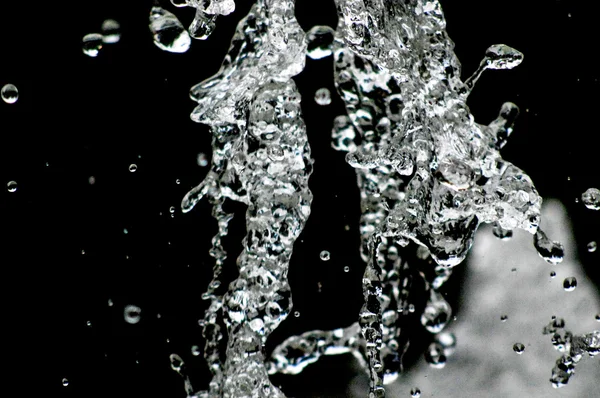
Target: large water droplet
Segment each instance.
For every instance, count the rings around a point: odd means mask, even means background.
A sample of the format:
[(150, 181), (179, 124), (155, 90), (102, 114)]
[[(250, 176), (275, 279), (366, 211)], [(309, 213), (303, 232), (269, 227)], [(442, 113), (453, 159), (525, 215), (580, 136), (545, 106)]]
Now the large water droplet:
[(319, 88), (315, 93), (315, 101), (318, 105), (325, 106), (330, 104), (331, 102), (331, 94), (328, 88)]
[(120, 31), (120, 24), (116, 21), (112, 19), (106, 19), (102, 24), (101, 28), (101, 32), (103, 36), (103, 42), (107, 44), (111, 44), (119, 42), (121, 36)]
[(567, 277), (563, 282), (563, 287), (565, 291), (570, 292), (574, 290), (577, 286), (577, 281), (575, 277)]
[(136, 324), (140, 321), (141, 317), (141, 308), (137, 306), (133, 305), (127, 305), (124, 310), (124, 318), (127, 323), (132, 324)]
[(84, 54), (93, 57), (97, 57), (97, 56), (102, 48), (103, 42), (103, 35), (96, 33), (91, 33), (84, 36), (82, 40), (82, 49)]
[(12, 193), (16, 192), (17, 188), (17, 182), (15, 181), (9, 181), (7, 184), (7, 190)]
[(8, 104), (12, 104), (18, 101), (19, 95), (17, 87), (12, 84), (5, 84), (2, 88), (0, 94), (4, 102)]
[(445, 327), (451, 316), (452, 310), (448, 302), (444, 299), (440, 293), (433, 291), (432, 290), (430, 298), (421, 316), (421, 324), (431, 333), (439, 333)]
[(519, 65), (523, 60), (523, 54), (517, 50), (503, 44), (497, 44), (488, 48), (485, 54), (485, 62), (488, 64), (485, 66), (489, 69), (511, 69)]
[(313, 59), (321, 59), (332, 55), (334, 35), (334, 31), (330, 26), (318, 25), (312, 27), (307, 33), (306, 37), (307, 45), (307, 56)]
[(164, 51), (175, 53), (181, 53), (185, 52), (190, 48), (191, 42), (190, 36), (176, 16), (170, 12), (160, 7), (156, 6), (151, 9), (149, 27), (153, 35), (154, 43), (157, 47)]
[(524, 352), (525, 348), (525, 346), (521, 343), (515, 343), (513, 346), (513, 351), (520, 355), (521, 354)]
[(551, 241), (542, 230), (538, 228), (537, 232), (534, 236), (534, 246), (541, 257), (547, 262), (551, 264), (557, 264), (563, 261), (564, 255), (564, 249), (561, 243), (555, 241)]
[(138, 167), (137, 166), (136, 164), (130, 164), (129, 169), (129, 171), (133, 173), (134, 172), (136, 172)]
[(600, 190), (596, 188), (589, 188), (583, 193), (581, 197), (582, 201), (587, 208), (593, 210), (600, 210)]

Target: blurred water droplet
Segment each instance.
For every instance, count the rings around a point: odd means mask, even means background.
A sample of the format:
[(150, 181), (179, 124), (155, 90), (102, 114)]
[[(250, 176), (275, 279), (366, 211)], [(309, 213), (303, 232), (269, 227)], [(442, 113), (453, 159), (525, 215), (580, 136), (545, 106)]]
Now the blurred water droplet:
[(12, 84), (7, 84), (2, 87), (0, 94), (4, 102), (8, 104), (12, 104), (18, 101), (19, 95), (17, 87)]
[(408, 308), (410, 313), (414, 313), (415, 312), (415, 308), (414, 304), (409, 304)]
[(600, 322), (600, 313), (597, 313), (595, 317), (596, 321)]
[(521, 354), (524, 352), (525, 348), (525, 346), (521, 343), (515, 343), (513, 346), (513, 351), (520, 355)]
[(485, 54), (484, 62), (486, 62), (486, 68), (491, 69), (511, 69), (517, 66), (522, 62), (524, 57), (522, 53), (515, 49), (503, 44), (497, 44), (488, 48)]
[(199, 356), (201, 353), (200, 347), (197, 345), (193, 345), (191, 348), (192, 355), (195, 356)]
[(421, 396), (421, 392), (419, 388), (415, 388), (411, 390), (411, 397), (416, 398), (422, 397)]
[(299, 311), (295, 311), (294, 314), (294, 315), (297, 319), (300, 315), (300, 312)]
[(113, 299), (108, 299), (108, 306), (111, 307), (114, 305), (113, 301), (111, 300)]
[(344, 272), (348, 273), (350, 271), (350, 267), (349, 266), (345, 266), (344, 268)]
[(172, 214), (175, 213), (175, 209), (176, 210), (174, 206), (172, 206), (169, 208), (169, 212)]
[(124, 234), (128, 234), (128, 230), (125, 228), (124, 227), (123, 232)]
[(555, 241), (551, 241), (539, 227), (534, 237), (534, 246), (540, 256), (547, 262), (551, 264), (557, 264), (563, 261), (564, 257), (564, 249), (561, 243)]
[(320, 254), (320, 259), (323, 261), (329, 261), (330, 259), (330, 252), (326, 250), (322, 250)]
[(511, 239), (513, 235), (513, 231), (509, 229), (505, 229), (501, 227), (498, 223), (494, 223), (493, 229), (492, 229), (494, 236), (502, 240), (507, 240)]
[(323, 25), (318, 25), (313, 27), (306, 33), (307, 49), (307, 56), (313, 59), (321, 59), (332, 55), (334, 35), (334, 31), (331, 27)]
[(202, 167), (206, 167), (208, 164), (208, 159), (206, 154), (202, 152), (200, 152), (197, 156), (197, 164)]
[(88, 179), (88, 183), (91, 185), (94, 185), (96, 181), (95, 177), (94, 176), (90, 176)]
[(582, 201), (587, 208), (593, 210), (600, 210), (600, 190), (596, 188), (589, 188), (583, 193), (581, 197)]
[(17, 182), (15, 181), (9, 181), (7, 184), (7, 188), (8, 192), (12, 192), (10, 193), (16, 192), (17, 188)]
[(178, 186), (181, 182), (180, 179), (176, 179), (175, 182)]
[(171, 367), (172, 369), (177, 372), (181, 372), (184, 362), (180, 356), (176, 354), (172, 354), (169, 356)]
[(69, 385), (69, 380), (67, 378), (63, 378), (62, 381), (62, 385), (65, 387)]
[(88, 327), (92, 327), (92, 323), (89, 319), (86, 323), (86, 324)]
[(448, 356), (452, 354), (456, 347), (456, 337), (453, 333), (449, 332), (443, 332), (435, 335), (435, 342), (442, 346), (444, 351), (444, 355)]
[(507, 321), (508, 317), (507, 315), (502, 315), (500, 318), (502, 322), (503, 322)]
[(574, 290), (577, 286), (577, 281), (575, 277), (569, 277), (564, 280), (563, 285), (565, 291), (570, 292)]
[(103, 35), (96, 33), (91, 33), (84, 36), (82, 40), (82, 49), (84, 54), (93, 57), (97, 57), (97, 56), (102, 48), (103, 40)]
[(319, 88), (315, 93), (315, 98), (314, 96), (315, 101), (318, 105), (325, 106), (330, 104), (331, 102), (331, 94), (328, 88)]
[(425, 353), (425, 360), (431, 367), (439, 369), (445, 367), (447, 359), (444, 351), (444, 347), (440, 344), (436, 342), (431, 343)]
[(153, 35), (154, 43), (157, 47), (164, 51), (175, 53), (184, 53), (190, 48), (191, 42), (190, 36), (176, 16), (170, 12), (158, 6), (154, 6), (151, 10), (150, 17), (150, 23), (149, 27)]
[(107, 19), (102, 23), (101, 32), (103, 36), (103, 42), (109, 44), (113, 44), (119, 42), (121, 36), (120, 31), (120, 24), (116, 21), (112, 19)]
[(136, 324), (140, 321), (141, 317), (141, 310), (142, 309), (137, 306), (133, 305), (127, 305), (124, 310), (124, 318), (127, 323), (132, 324)]
[(555, 271), (551, 271), (550, 273), (550, 277), (553, 278), (557, 277), (556, 276), (556, 272)]
[(597, 243), (596, 241), (592, 241), (587, 244), (587, 251), (591, 253), (596, 251), (597, 249)]
[(129, 165), (129, 171), (132, 172), (132, 173), (137, 171), (137, 165), (133, 163)]

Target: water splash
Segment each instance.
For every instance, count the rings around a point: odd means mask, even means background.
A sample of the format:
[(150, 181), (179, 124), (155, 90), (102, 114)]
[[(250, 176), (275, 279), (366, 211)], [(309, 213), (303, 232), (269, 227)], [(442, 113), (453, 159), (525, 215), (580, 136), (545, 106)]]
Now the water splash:
[(189, 28), (189, 35), (193, 38), (201, 40), (206, 40), (214, 30), (216, 26), (216, 20), (218, 15), (230, 15), (235, 9), (235, 4), (234, 0), (213, 0), (209, 1), (199, 0), (171, 0), (172, 4), (178, 7), (188, 7), (195, 8), (196, 10), (195, 16)]

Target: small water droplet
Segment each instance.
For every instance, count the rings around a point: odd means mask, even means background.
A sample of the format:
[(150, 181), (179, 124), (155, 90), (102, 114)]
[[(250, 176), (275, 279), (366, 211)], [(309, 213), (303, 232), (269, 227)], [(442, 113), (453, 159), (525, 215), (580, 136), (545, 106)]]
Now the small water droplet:
[(134, 172), (136, 172), (138, 167), (137, 166), (136, 164), (132, 163), (129, 167), (129, 171), (133, 173)]
[(62, 380), (62, 384), (65, 388), (66, 387), (69, 385), (69, 380), (67, 378), (63, 378)]
[(294, 315), (297, 319), (300, 315), (300, 312), (299, 311), (295, 311), (294, 314)]
[(431, 343), (425, 353), (425, 360), (431, 367), (439, 369), (445, 367), (447, 359), (444, 351), (444, 347), (440, 344), (436, 342)]
[(600, 313), (597, 313), (595, 317), (596, 321), (600, 322)]
[(588, 209), (595, 210), (600, 210), (600, 190), (596, 188), (589, 188), (582, 194), (581, 199), (584, 204)]
[(124, 318), (127, 323), (132, 324), (136, 324), (140, 321), (141, 317), (141, 308), (138, 307), (134, 305), (128, 305), (125, 307), (124, 314)]
[(183, 360), (179, 355), (175, 354), (171, 354), (169, 357), (171, 366), (172, 369), (179, 373), (184, 365), (184, 361)]
[(334, 35), (334, 31), (331, 27), (323, 25), (318, 25), (313, 27), (306, 33), (307, 51), (307, 56), (312, 59), (321, 59), (332, 55)]
[(82, 40), (82, 49), (84, 54), (93, 57), (97, 57), (97, 56), (102, 48), (103, 40), (103, 35), (96, 33), (91, 33), (84, 36)]
[(555, 241), (551, 241), (539, 227), (534, 237), (534, 246), (540, 256), (547, 262), (551, 264), (557, 264), (563, 261), (564, 257), (564, 249), (561, 243)]
[(91, 185), (94, 185), (96, 181), (95, 177), (94, 176), (90, 176), (88, 179), (88, 183)]
[(197, 156), (197, 164), (202, 167), (206, 167), (208, 164), (208, 159), (206, 154), (202, 152), (200, 152)]
[(570, 292), (574, 290), (577, 286), (577, 281), (575, 277), (567, 277), (563, 282), (563, 286), (565, 291)]
[(596, 251), (597, 249), (597, 243), (596, 241), (592, 241), (587, 244), (587, 248), (588, 252), (592, 253)]
[(556, 272), (555, 271), (551, 271), (550, 273), (550, 277), (553, 278), (557, 277), (556, 276)]
[(415, 308), (414, 304), (409, 304), (408, 309), (410, 313), (414, 313), (415, 312)]
[(191, 348), (191, 352), (193, 356), (199, 356), (201, 353), (200, 347), (197, 345), (193, 345)]
[(172, 206), (169, 208), (169, 212), (172, 214), (175, 213), (175, 209), (176, 210), (174, 206)]
[(86, 323), (86, 324), (88, 327), (92, 327), (92, 323), (89, 319)]
[(422, 397), (421, 396), (421, 392), (419, 388), (415, 388), (411, 390), (411, 397), (416, 398)]
[(178, 186), (181, 182), (180, 179), (176, 179), (175, 182)]
[(111, 307), (114, 305), (113, 301), (111, 300), (113, 299), (108, 299), (108, 306)]
[(524, 352), (525, 348), (525, 346), (521, 343), (515, 343), (513, 346), (513, 351), (520, 355), (521, 354)]
[(330, 259), (330, 252), (326, 250), (322, 250), (320, 254), (320, 259), (323, 261), (329, 261)]
[(506, 315), (502, 315), (500, 318), (500, 319), (502, 322), (506, 322), (508, 318), (508, 316)]
[(318, 105), (325, 106), (330, 104), (331, 102), (331, 94), (328, 88), (319, 88), (315, 93), (315, 98), (314, 96), (315, 101)]
[(19, 95), (18, 90), (16, 86), (12, 84), (7, 84), (2, 87), (0, 94), (4, 102), (8, 104), (13, 104), (18, 101)]
[(7, 183), (7, 188), (8, 192), (12, 192), (10, 193), (16, 192), (17, 188), (17, 182), (15, 181), (11, 181)]
[(119, 42), (121, 37), (120, 30), (120, 24), (116, 21), (112, 19), (107, 19), (102, 23), (101, 32), (103, 36), (103, 42), (107, 44), (113, 44)]
[(348, 273), (350, 271), (350, 267), (349, 266), (345, 266), (344, 268), (344, 272)]

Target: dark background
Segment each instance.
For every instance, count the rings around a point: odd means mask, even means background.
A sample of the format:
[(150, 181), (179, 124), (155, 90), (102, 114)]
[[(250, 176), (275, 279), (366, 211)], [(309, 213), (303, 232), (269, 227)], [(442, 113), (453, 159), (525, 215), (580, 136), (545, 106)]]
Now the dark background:
[[(219, 19), (216, 31), (206, 42), (194, 41), (186, 54), (168, 54), (154, 46), (147, 24), (152, 1), (103, 0), (80, 2), (3, 2), (0, 6), (0, 86), (11, 82), (19, 88), (20, 100), (11, 106), (0, 101), (0, 183), (17, 180), (17, 193), (0, 190), (2, 312), (4, 380), (29, 394), (54, 396), (185, 397), (181, 378), (170, 369), (168, 354), (179, 353), (190, 369), (194, 389), (206, 389), (209, 376), (202, 357), (191, 356), (190, 346), (203, 344), (199, 325), (206, 303), (200, 299), (213, 272), (208, 250), (216, 227), (206, 202), (184, 216), (178, 208), (182, 197), (208, 171), (195, 163), (199, 151), (211, 155), (208, 128), (191, 122), (189, 115), (195, 104), (187, 97), (190, 87), (217, 72), (237, 23), (248, 11), (251, 1), (238, 0), (236, 13)], [(475, 70), (489, 44), (504, 43), (525, 53), (525, 62), (513, 71), (486, 71), (468, 101), (477, 122), (489, 124), (505, 101), (515, 102), (523, 111), (502, 155), (531, 175), (542, 196), (563, 199), (574, 224), (581, 260), (595, 282), (600, 281), (600, 267), (584, 246), (591, 240), (600, 240), (600, 215), (574, 201), (587, 187), (600, 187), (598, 131), (599, 82), (597, 17), (600, 5), (590, 1), (495, 0), (450, 2), (442, 1), (456, 52), (463, 65), (463, 79)], [(329, 145), (332, 119), (344, 109), (332, 86), (332, 59), (308, 61), (305, 70), (295, 78), (304, 99), (302, 104), (316, 168), (309, 183), (315, 196), (311, 217), (296, 247), (289, 274), (295, 308), (301, 315), (287, 319), (271, 338), (273, 345), (293, 333), (346, 326), (355, 321), (362, 302), (360, 281), (364, 267), (358, 255), (358, 194), (353, 171)], [(289, 396), (343, 395), (352, 374), (349, 358), (325, 358), (325, 365), (308, 368), (301, 377), (276, 379)], [(105, 46), (97, 58), (86, 57), (81, 50), (81, 37), (99, 30), (104, 19), (115, 18), (122, 26), (121, 42)], [(315, 24), (336, 25), (334, 2), (298, 0), (297, 17), (305, 31)], [(244, 224), (243, 206), (230, 207), (237, 213), (227, 243), (233, 275)], [(130, 303), (142, 307), (141, 323), (132, 326), (123, 321), (123, 308)], [(319, 87), (328, 87), (333, 93), (333, 104), (319, 108), (311, 98)], [(193, 9), (176, 9), (165, 2), (187, 27), (193, 17)], [(452, 302), (459, 296), (459, 275), (446, 285)], [(421, 354), (426, 337), (414, 344), (408, 360)], [(330, 262), (319, 261), (320, 250), (330, 250)], [(127, 169), (133, 162), (139, 167), (134, 174)], [(68, 388), (61, 385), (62, 378), (70, 380)], [(415, 326), (414, 335), (425, 334)], [(169, 207), (177, 209), (171, 218)]]

